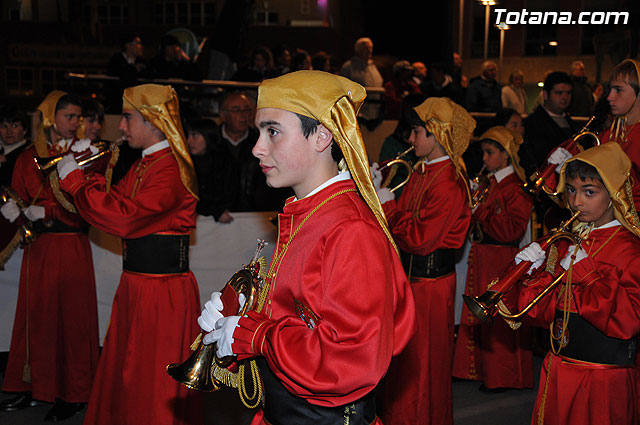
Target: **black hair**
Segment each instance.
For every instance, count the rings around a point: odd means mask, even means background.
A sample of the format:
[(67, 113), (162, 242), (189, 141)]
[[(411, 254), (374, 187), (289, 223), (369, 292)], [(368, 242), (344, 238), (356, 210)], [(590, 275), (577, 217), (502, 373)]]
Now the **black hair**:
[(587, 179), (599, 180), (600, 182), (604, 184), (602, 179), (596, 168), (589, 164), (580, 160), (575, 160), (568, 163), (565, 170), (565, 174), (566, 178), (574, 179), (578, 176), (583, 182)]
[(55, 113), (69, 105), (77, 106), (82, 108), (82, 101), (80, 97), (74, 94), (65, 94), (59, 99), (56, 105), (54, 113)]
[(104, 120), (105, 110), (102, 104), (96, 100), (91, 98), (87, 98), (82, 100), (82, 106), (81, 104), (82, 112), (82, 118), (88, 118), (97, 119), (101, 124)]
[(170, 34), (166, 34), (162, 36), (160, 42), (161, 48), (164, 52), (164, 50), (167, 46), (171, 46), (176, 45), (180, 46), (180, 43), (176, 37)]
[(506, 124), (514, 114), (520, 115), (517, 111), (511, 108), (504, 108), (499, 111), (496, 114), (493, 122), (493, 126), (505, 126)]
[(20, 122), (24, 129), (28, 131), (29, 127), (29, 121), (26, 114), (20, 109), (14, 106), (9, 106), (4, 108), (0, 114), (0, 122), (4, 122), (11, 123)]
[(495, 147), (500, 151), (502, 152), (506, 152), (506, 151), (502, 145), (498, 142), (494, 140), (486, 138), (479, 141), (482, 143), (486, 143), (491, 145)]
[(196, 132), (201, 134), (205, 140), (207, 149), (211, 148), (215, 142), (217, 138), (217, 126), (213, 120), (207, 119), (198, 119), (188, 123), (187, 128), (187, 132)]
[[(408, 139), (412, 125), (412, 116), (415, 112), (413, 108), (423, 103), (427, 98), (427, 96), (420, 94), (408, 94), (402, 101), (400, 118), (394, 131), (394, 135), (398, 138), (404, 139)], [(424, 123), (420, 124), (424, 126)]]
[(572, 82), (570, 77), (567, 73), (559, 71), (555, 71), (550, 73), (544, 80), (544, 91), (546, 91), (549, 95), (553, 89), (555, 85), (560, 84), (567, 84), (572, 86)]
[(135, 33), (125, 33), (120, 39), (120, 45), (122, 50), (125, 51), (126, 49), (126, 45), (131, 42), (133, 42), (137, 37), (138, 39), (139, 35)]
[[(316, 119), (299, 114), (295, 113), (296, 116), (300, 119), (301, 125), (301, 129), (304, 137), (307, 138), (316, 132), (318, 127), (321, 123)], [(333, 160), (338, 163), (344, 156), (342, 152), (334, 138), (331, 145), (331, 155)]]

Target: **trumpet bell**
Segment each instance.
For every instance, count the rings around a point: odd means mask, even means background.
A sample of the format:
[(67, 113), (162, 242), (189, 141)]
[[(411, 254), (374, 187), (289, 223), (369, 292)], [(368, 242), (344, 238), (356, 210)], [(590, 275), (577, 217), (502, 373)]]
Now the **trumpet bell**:
[(462, 296), (466, 305), (474, 316), (485, 323), (492, 324), (493, 322), (493, 318), (496, 313), (496, 305), (500, 299), (505, 294), (489, 290), (477, 297), (471, 297), (463, 294)]
[(175, 380), (183, 384), (189, 388), (207, 392), (212, 392), (220, 389), (220, 385), (214, 381), (211, 375), (212, 362), (215, 354), (214, 348), (214, 344), (204, 345), (201, 340), (199, 345), (189, 358), (182, 363), (174, 363), (166, 366), (167, 373)]

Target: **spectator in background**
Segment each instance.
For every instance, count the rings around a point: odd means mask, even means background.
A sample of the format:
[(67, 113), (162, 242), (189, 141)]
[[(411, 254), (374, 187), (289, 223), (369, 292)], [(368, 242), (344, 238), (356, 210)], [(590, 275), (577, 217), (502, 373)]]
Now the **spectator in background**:
[(312, 64), (312, 69), (317, 70), (333, 73), (331, 66), (331, 56), (327, 53), (323, 51), (319, 51), (313, 55), (311, 60)]
[(435, 62), (430, 65), (430, 78), (420, 87), (422, 92), (428, 97), (447, 97), (463, 107), (464, 98), (462, 91), (459, 86), (455, 85), (451, 76), (447, 74), (444, 64)]
[(402, 101), (407, 95), (420, 93), (420, 90), (413, 80), (413, 68), (409, 62), (405, 60), (401, 60), (394, 63), (393, 68), (393, 75), (392, 79), (384, 84), (385, 92), (385, 119), (396, 120), (400, 118)]
[(82, 114), (85, 130), (85, 137), (93, 141), (100, 140), (100, 133), (104, 120), (105, 110), (101, 103), (93, 99), (89, 98), (87, 99), (83, 99), (81, 107), (82, 107)]
[(136, 85), (138, 78), (146, 73), (146, 64), (143, 58), (144, 47), (138, 34), (132, 33), (127, 33), (121, 39), (121, 50), (113, 55), (108, 62), (106, 75), (118, 77), (120, 81), (109, 82), (107, 85), (107, 94), (106, 107), (109, 112), (119, 114), (121, 111), (121, 102), (123, 90), (128, 87)]
[(500, 84), (496, 79), (498, 68), (496, 63), (490, 60), (484, 62), (482, 65), (481, 75), (474, 78), (469, 82), (469, 86), (466, 93), (466, 109), (471, 112), (497, 112), (502, 108), (501, 88)]
[(422, 84), (426, 82), (427, 78), (427, 69), (426, 65), (422, 62), (417, 61), (412, 63), (413, 73), (413, 80), (420, 89)]
[(564, 72), (552, 72), (545, 78), (543, 95), (544, 99), (543, 105), (539, 106), (524, 119), (525, 135), (520, 151), (521, 162), (528, 177), (544, 163), (549, 153), (561, 143), (573, 135), (580, 128), (571, 118), (567, 112), (572, 98), (571, 78)]
[(302, 49), (297, 49), (293, 55), (292, 62), (292, 71), (307, 70), (313, 70), (311, 57), (307, 51)]
[(211, 119), (199, 119), (188, 124), (187, 143), (196, 174), (198, 185), (198, 189), (199, 199), (196, 208), (197, 213), (204, 216), (213, 216), (214, 219), (222, 223), (228, 223), (233, 220), (229, 213), (222, 210), (219, 200), (215, 198), (219, 191), (217, 179), (219, 172), (215, 169), (213, 148), (217, 139), (219, 130), (217, 125)]
[(514, 70), (509, 77), (509, 84), (503, 87), (501, 96), (503, 108), (509, 108), (514, 110), (521, 114), (527, 114), (527, 106), (528, 102), (527, 95), (523, 87), (524, 83), (523, 74), (521, 70)]
[(589, 117), (592, 115), (594, 103), (592, 91), (590, 86), (587, 82), (584, 63), (581, 61), (573, 61), (570, 66), (570, 75), (572, 87), (571, 94), (571, 102), (568, 111), (570, 115), (578, 117)]
[(594, 104), (594, 108), (595, 110), (595, 106), (598, 102), (604, 93), (604, 88), (602, 84), (600, 83), (596, 83), (593, 88), (593, 92), (592, 92)]
[(495, 120), (493, 126), (503, 126), (514, 131), (524, 137), (524, 130), (523, 119), (520, 113), (513, 109), (509, 108), (504, 108), (496, 114)]
[(463, 73), (462, 71), (463, 61), (461, 55), (457, 52), (452, 53), (452, 76), (454, 83), (462, 87), (463, 87), (462, 82)]
[(218, 192), (215, 196), (220, 202), (219, 206), (222, 212), (217, 221), (225, 223), (233, 220), (232, 212), (257, 211), (273, 211), (281, 209), (286, 199), (292, 192), (288, 189), (272, 189), (267, 186), (265, 176), (260, 167), (258, 159), (252, 155), (252, 150), (258, 138), (258, 131), (252, 126), (254, 110), (254, 105), (245, 94), (238, 92), (233, 92), (226, 95), (222, 103), (221, 116), (222, 124), (219, 128), (216, 142), (213, 147), (214, 167), (218, 183), (215, 188)]
[(0, 186), (10, 186), (11, 182), (14, 165), (18, 156), (28, 145), (27, 137), (29, 126), (29, 121), (25, 113), (19, 109), (14, 107), (5, 107), (0, 113), (0, 134), (2, 134), (2, 142), (0, 145)]
[[(372, 87), (377, 88), (383, 88), (383, 78), (380, 73), (372, 58), (373, 47), (373, 43), (371, 39), (367, 37), (362, 37), (355, 42), (354, 49), (355, 55), (344, 63), (340, 69), (339, 74), (360, 84), (366, 88)], [(358, 115), (359, 120), (369, 128), (375, 128), (380, 120), (381, 105), (378, 103), (381, 99), (380, 95), (376, 94), (368, 94), (366, 103), (362, 106)]]
[(149, 62), (148, 73), (149, 78), (161, 79), (176, 78), (198, 81), (202, 80), (202, 72), (182, 48), (177, 38), (169, 33), (161, 37), (160, 52)]
[(291, 66), (292, 58), (291, 49), (287, 45), (281, 44), (275, 48), (273, 54), (274, 54), (275, 66), (276, 72), (278, 76), (291, 72)]
[(273, 56), (271, 50), (264, 46), (257, 46), (252, 50), (249, 63), (243, 67), (241, 67), (231, 79), (235, 81), (254, 82), (259, 82), (265, 79), (272, 78), (277, 75), (277, 71), (274, 66)]

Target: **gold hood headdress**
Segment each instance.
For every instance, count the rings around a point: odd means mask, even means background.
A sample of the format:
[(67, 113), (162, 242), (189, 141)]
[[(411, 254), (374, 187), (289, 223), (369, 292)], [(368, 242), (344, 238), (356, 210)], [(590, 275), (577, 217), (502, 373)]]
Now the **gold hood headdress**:
[(385, 217), (370, 176), (369, 161), (356, 116), (366, 96), (366, 91), (362, 86), (346, 78), (321, 71), (297, 71), (272, 79), (264, 80), (259, 87), (257, 108), (275, 108), (285, 110), (318, 120), (332, 133), (334, 139), (341, 149), (352, 177), (361, 195), (376, 217), (388, 238), (395, 247), (395, 243), (389, 231)]
[(428, 99), (420, 105), (413, 109), (425, 124), (425, 127), (428, 132), (434, 135), (439, 144), (443, 147), (450, 158), (455, 167), (457, 175), (461, 177), (467, 187), (467, 192), (470, 198), (470, 193), (466, 167), (461, 155), (466, 151), (476, 125), (476, 122), (466, 110), (448, 98), (437, 98), (433, 97)]
[[(64, 91), (54, 90), (48, 94), (37, 108), (37, 111), (41, 113), (40, 122), (37, 129), (37, 133), (34, 139), (34, 143), (37, 154), (41, 157), (48, 157), (49, 153), (47, 145), (47, 133), (50, 128), (55, 126), (55, 112), (58, 101), (64, 96), (68, 94)], [(78, 138), (84, 137), (84, 124), (81, 124), (76, 133)]]
[[(612, 120), (610, 128), (610, 141), (614, 141), (619, 143), (623, 143), (627, 141), (626, 127), (627, 123), (627, 112), (625, 115), (617, 116)], [(621, 65), (625, 63), (631, 63), (634, 67), (636, 74), (638, 82), (640, 83), (640, 64), (637, 60), (631, 59), (626, 59), (619, 64)]]
[(586, 150), (570, 158), (563, 164), (558, 184), (558, 191), (564, 191), (566, 180), (565, 175), (567, 164), (579, 160), (584, 162), (596, 168), (610, 196), (616, 218), (620, 223), (637, 236), (640, 237), (640, 222), (634, 204), (632, 194), (632, 180), (630, 176), (631, 162), (618, 143), (606, 143)]
[(186, 140), (180, 119), (178, 98), (174, 89), (170, 86), (146, 84), (125, 89), (123, 96), (123, 109), (135, 109), (149, 122), (163, 133), (169, 142), (172, 151), (179, 165), (181, 179), (186, 189), (197, 198), (197, 186), (195, 172), (191, 158), (186, 145)]
[(523, 142), (522, 136), (516, 132), (503, 126), (496, 126), (489, 129), (483, 133), (480, 139), (488, 139), (499, 143), (505, 150), (511, 159), (511, 163), (517, 176), (524, 182), (526, 182), (524, 170), (520, 165), (518, 153), (520, 146)]

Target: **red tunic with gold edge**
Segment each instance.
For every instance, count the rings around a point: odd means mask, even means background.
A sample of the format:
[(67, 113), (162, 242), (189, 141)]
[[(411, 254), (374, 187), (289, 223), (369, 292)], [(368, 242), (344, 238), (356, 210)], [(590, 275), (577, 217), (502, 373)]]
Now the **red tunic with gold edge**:
[[(199, 395), (189, 391), (168, 376), (165, 365), (188, 358), (189, 346), (199, 332), (195, 318), (200, 312), (198, 286), (191, 271), (179, 274), (144, 274), (129, 272), (124, 270), (114, 298), (110, 322), (84, 423), (89, 424), (152, 424), (156, 425), (194, 423), (202, 418)], [(105, 179), (99, 176), (86, 177), (79, 171), (74, 171), (61, 182), (62, 188), (72, 195), (81, 215), (96, 228), (123, 238), (132, 239), (158, 233), (187, 234), (195, 228), (196, 212), (196, 200), (185, 188), (180, 178), (178, 165), (170, 149), (166, 148), (146, 156), (137, 162), (119, 183), (106, 193)]]
[[(454, 339), (454, 301), (457, 275), (453, 272), (437, 278), (411, 277), (411, 286), (416, 305), (416, 333), (402, 354), (393, 361), (386, 379), (385, 390), (384, 422), (391, 425), (406, 424), (424, 424), (445, 425), (453, 423), (451, 373)], [(426, 165), (424, 172), (415, 171), (399, 199), (384, 203), (383, 208), (396, 243), (406, 253), (423, 256), (443, 248), (459, 248), (463, 245), (469, 225), (471, 214), (463, 181), (457, 178), (452, 161), (446, 160)]]
[[(36, 167), (33, 158), (36, 153), (33, 146), (23, 152), (16, 161), (12, 182), (12, 186), (25, 203), (46, 207), (44, 223), (51, 227), (42, 226), (45, 232), (38, 234), (37, 239), (24, 249), (17, 304), (8, 362), (3, 384), (2, 391), (31, 391), (33, 398), (50, 402), (57, 398), (70, 402), (87, 402), (98, 361), (99, 343), (96, 292), (91, 250), (87, 235), (88, 225), (78, 214), (71, 213), (58, 203), (49, 182)], [(23, 382), (23, 370), (26, 362), (31, 366), (31, 383)]]
[[(576, 313), (593, 327), (600, 335), (625, 340), (636, 338), (640, 331), (640, 240), (621, 225), (609, 228), (593, 230), (582, 246), (590, 256), (573, 265), (570, 311)], [(637, 412), (635, 372), (632, 358), (629, 367), (575, 360), (578, 356), (567, 358), (561, 349), (559, 356), (549, 352), (543, 362), (538, 393), (531, 423), (537, 425), (540, 413), (544, 415), (544, 423), (551, 425), (581, 425), (588, 424), (609, 425), (634, 423)], [(527, 318), (537, 325), (548, 328), (564, 304), (560, 288), (556, 288), (552, 294), (544, 298), (528, 314)], [(519, 305), (521, 309), (546, 287), (552, 279), (549, 273), (542, 271), (532, 278), (524, 282), (520, 290)], [(568, 347), (580, 337), (576, 332), (568, 331)], [(563, 270), (559, 262), (566, 247), (559, 250), (558, 261), (555, 271), (556, 276)], [(597, 350), (602, 344), (588, 340), (587, 347)], [(571, 320), (579, 321), (571, 316), (567, 325), (571, 328)], [(540, 406), (544, 406), (544, 412), (540, 412)]]
[[(471, 297), (479, 296), (487, 290), (488, 285), (494, 278), (499, 277), (515, 256), (519, 250), (518, 243), (526, 231), (531, 212), (532, 202), (531, 196), (525, 193), (522, 188), (522, 182), (514, 172), (499, 181), (491, 177), (489, 191), (485, 198), (472, 215), (472, 227), (479, 226), (484, 237), (482, 241), (472, 243), (468, 261), (469, 265), (468, 269), (465, 294)], [(482, 381), (487, 388), (529, 388), (533, 386), (533, 375), (532, 354), (530, 346), (530, 328), (526, 325), (515, 331), (510, 328), (504, 320), (497, 319), (493, 324), (480, 323), (464, 304), (456, 343), (453, 367), (453, 377)], [(513, 291), (509, 296), (517, 298), (517, 292)]]
[[(268, 296), (261, 313), (251, 312), (240, 320), (234, 335), (233, 351), (240, 359), (262, 356), (277, 379), (289, 393), (308, 402), (303, 410), (313, 410), (314, 406), (344, 406), (370, 395), (387, 370), (392, 356), (400, 352), (413, 333), (414, 305), (409, 287), (397, 254), (371, 211), (356, 191), (352, 179), (334, 183), (311, 196), (295, 201), (290, 197), (279, 217), (279, 233), (270, 271), (276, 271), (272, 279), (267, 278)], [(265, 392), (266, 408), (255, 416), (253, 424), (265, 424), (274, 403), (267, 386)], [(277, 417), (278, 423), (293, 423), (286, 417)]]

